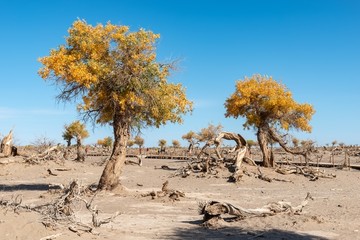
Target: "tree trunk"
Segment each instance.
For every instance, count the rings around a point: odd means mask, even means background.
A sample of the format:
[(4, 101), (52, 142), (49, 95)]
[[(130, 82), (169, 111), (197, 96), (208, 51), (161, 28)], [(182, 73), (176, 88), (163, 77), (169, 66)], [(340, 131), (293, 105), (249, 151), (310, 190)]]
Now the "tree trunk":
[(268, 147), (268, 133), (266, 129), (267, 128), (261, 128), (261, 126), (258, 130), (257, 135), (258, 142), (263, 155), (263, 166), (266, 167), (274, 167), (274, 163), (271, 151)]
[(98, 185), (98, 190), (107, 190), (111, 191), (117, 188), (121, 190), (122, 186), (119, 179), (126, 159), (126, 152), (128, 139), (130, 138), (130, 127), (129, 123), (130, 121), (127, 117), (122, 116), (117, 112), (114, 117), (113, 125), (114, 133), (114, 143), (112, 153), (104, 169)]
[(0, 145), (0, 153), (3, 153), (4, 158), (5, 157), (9, 157), (11, 155), (12, 151), (12, 145), (13, 137), (12, 130), (11, 130), (8, 135), (3, 138)]
[(76, 161), (84, 162), (85, 160), (85, 151), (82, 145), (82, 140), (81, 136), (78, 135), (76, 138), (77, 138), (77, 156)]
[(188, 149), (188, 154), (190, 154), (191, 155), (193, 151), (193, 143), (190, 143)]
[(311, 148), (309, 149), (303, 149), (296, 151), (289, 148), (276, 131), (276, 130), (272, 128), (268, 128), (268, 132), (270, 136), (272, 139), (273, 140), (279, 143), (279, 144), (285, 151), (294, 155), (300, 155), (304, 156), (306, 164), (308, 164), (308, 157), (310, 150), (311, 152)]

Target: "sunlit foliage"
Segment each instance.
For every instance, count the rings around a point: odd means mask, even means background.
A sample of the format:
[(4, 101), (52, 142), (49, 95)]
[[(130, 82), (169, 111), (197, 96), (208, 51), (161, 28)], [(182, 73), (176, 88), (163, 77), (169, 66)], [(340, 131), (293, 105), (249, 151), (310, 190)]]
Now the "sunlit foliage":
[(189, 132), (183, 135), (182, 138), (183, 139), (189, 142), (189, 144), (194, 144), (198, 137), (198, 135), (193, 131), (189, 131)]
[(97, 144), (105, 148), (107, 148), (111, 147), (113, 143), (113, 139), (109, 136), (107, 137), (106, 137), (103, 139), (101, 139), (97, 140)]
[(55, 49), (51, 50), (50, 55), (39, 59), (43, 66), (39, 71), (40, 76), (45, 79), (54, 80), (62, 89), (59, 99), (67, 101), (79, 97), (83, 101), (78, 105), (78, 109), (89, 117), (93, 117), (98, 123), (106, 123), (111, 122), (116, 111), (124, 115), (131, 115), (132, 126), (141, 125), (150, 125), (159, 126), (167, 121), (176, 122), (182, 122), (180, 115), (190, 111), (192, 105), (185, 95), (183, 87), (179, 84), (171, 84), (167, 82), (173, 64), (161, 64), (156, 61), (155, 42), (159, 35), (142, 29), (136, 32), (129, 32), (128, 26), (119, 26), (108, 23), (104, 26), (100, 24), (92, 26), (81, 20), (76, 20), (69, 30), (69, 35), (66, 39), (66, 45), (62, 45)]
[(73, 139), (78, 139), (79, 137), (82, 139), (87, 138), (89, 135), (88, 130), (87, 132), (86, 128), (85, 124), (84, 124), (79, 121), (75, 121), (68, 125), (65, 125), (64, 127), (64, 131), (62, 136), (64, 140), (66, 140), (68, 143), (69, 146), (71, 141)]
[(281, 131), (287, 131), (291, 129), (300, 130), (310, 132), (311, 128), (309, 122), (315, 112), (313, 108), (310, 104), (298, 104), (292, 97), (292, 93), (282, 84), (277, 82), (271, 77), (259, 75), (253, 75), (252, 77), (236, 82), (235, 91), (225, 102), (226, 113), (226, 117), (245, 117), (244, 127), (257, 130), (257, 138), (259, 146), (263, 154), (263, 165), (267, 167), (274, 167), (274, 161), (271, 147), (270, 150), (268, 144), (278, 142), (286, 151), (288, 149), (281, 136)]
[(127, 142), (127, 147), (131, 148), (132, 147), (134, 146), (135, 142), (133, 139), (129, 139)]
[(119, 26), (108, 23), (104, 25), (100, 24), (93, 26), (82, 20), (76, 20), (68, 31), (69, 35), (66, 39), (66, 44), (52, 50), (49, 55), (38, 59), (43, 65), (38, 74), (44, 79), (54, 81), (61, 89), (58, 99), (64, 101), (79, 100), (78, 109), (86, 119), (89, 119), (101, 124), (110, 123), (114, 130), (114, 141), (112, 154), (106, 165), (98, 185), (99, 190), (112, 190), (120, 186), (119, 176), (126, 158), (126, 148), (133, 128), (140, 128), (150, 126), (159, 127), (167, 122), (182, 123), (182, 115), (192, 110), (192, 102), (186, 98), (185, 91), (181, 84), (169, 83), (168, 78), (174, 66), (172, 63), (159, 63), (156, 58), (155, 47), (156, 41), (160, 36), (144, 29), (134, 32), (130, 32), (128, 26)]
[(177, 140), (172, 140), (172, 146), (175, 148), (179, 148), (181, 145), (179, 141)]
[(221, 124), (220, 124), (216, 126), (212, 124), (209, 124), (208, 127), (204, 128), (203, 127), (197, 135), (197, 139), (200, 141), (198, 142), (206, 142), (212, 140), (222, 131), (223, 127)]
[(158, 142), (158, 146), (161, 148), (163, 148), (167, 145), (167, 141), (164, 139), (160, 139)]
[(308, 124), (315, 111), (310, 104), (299, 104), (292, 98), (292, 94), (284, 85), (277, 82), (271, 77), (269, 77), (258, 75), (253, 75), (252, 77), (236, 82), (236, 90), (226, 101), (225, 105), (226, 109), (226, 117), (232, 117), (236, 118), (241, 117), (245, 117), (246, 121), (243, 127), (252, 127), (257, 128), (265, 125), (279, 127), (285, 130), (292, 128), (310, 132), (312, 127)]
[(137, 135), (134, 139), (134, 144), (139, 145), (137, 146), (141, 148), (144, 144), (144, 140), (141, 136)]

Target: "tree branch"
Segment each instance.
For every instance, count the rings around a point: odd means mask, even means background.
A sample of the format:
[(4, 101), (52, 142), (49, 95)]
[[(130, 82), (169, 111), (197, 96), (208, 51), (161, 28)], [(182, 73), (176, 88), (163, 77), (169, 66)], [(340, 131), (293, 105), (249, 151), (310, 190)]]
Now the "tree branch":
[(295, 150), (289, 148), (276, 131), (276, 130), (270, 127), (268, 129), (270, 138), (279, 143), (279, 145), (287, 152), (296, 155), (301, 155), (307, 158), (307, 156), (310, 151), (310, 149), (303, 149), (295, 151)]

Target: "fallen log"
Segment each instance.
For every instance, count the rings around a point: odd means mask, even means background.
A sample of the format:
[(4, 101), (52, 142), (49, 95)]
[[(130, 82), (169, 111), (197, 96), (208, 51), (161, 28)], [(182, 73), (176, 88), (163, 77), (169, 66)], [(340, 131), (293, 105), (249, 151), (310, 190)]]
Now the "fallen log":
[(334, 174), (325, 174), (325, 171), (321, 171), (318, 169), (313, 169), (312, 167), (304, 166), (305, 167), (296, 166), (292, 165), (292, 166), (285, 167), (287, 168), (281, 167), (276, 169), (275, 172), (285, 175), (292, 174), (297, 174), (302, 175), (309, 178), (310, 181), (314, 181), (320, 178), (334, 178), (337, 176)]
[(313, 199), (310, 193), (307, 193), (305, 199), (297, 206), (292, 206), (291, 202), (286, 202), (282, 201), (270, 203), (260, 208), (252, 209), (248, 209), (241, 207), (236, 207), (229, 203), (214, 201), (207, 202), (203, 203), (199, 203), (199, 212), (203, 217), (203, 226), (210, 228), (219, 228), (224, 221), (221, 215), (226, 214), (234, 216), (239, 220), (242, 220), (249, 217), (261, 217), (270, 216), (282, 213), (301, 214), (302, 210), (308, 203), (309, 199)]
[(130, 156), (135, 158), (139, 161), (137, 162), (130, 160), (126, 160), (125, 163), (127, 165), (135, 165), (142, 166), (142, 161), (141, 156), (137, 155), (132, 155), (134, 156)]
[(181, 191), (168, 188), (169, 182), (170, 181), (165, 181), (163, 184), (161, 191), (153, 191), (140, 195), (143, 197), (151, 196), (152, 199), (161, 198), (168, 196), (170, 200), (175, 201), (179, 201), (180, 199), (180, 197), (185, 197), (185, 193)]
[(161, 167), (156, 167), (155, 165), (154, 169), (160, 169), (164, 170), (175, 171), (179, 169), (177, 168), (173, 168), (166, 165), (162, 165)]

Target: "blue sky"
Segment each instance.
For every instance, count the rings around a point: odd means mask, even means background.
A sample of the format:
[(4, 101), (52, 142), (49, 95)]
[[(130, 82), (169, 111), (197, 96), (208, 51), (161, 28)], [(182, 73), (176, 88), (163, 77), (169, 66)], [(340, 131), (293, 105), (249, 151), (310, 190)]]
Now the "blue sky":
[[(58, 93), (56, 86), (43, 81), (36, 73), (41, 66), (37, 58), (48, 55), (50, 50), (64, 43), (68, 28), (78, 18), (86, 20), (90, 24), (105, 23), (109, 21), (114, 24), (127, 25), (134, 31), (143, 28), (162, 35), (157, 44), (158, 61), (180, 59), (179, 68), (168, 81), (180, 82), (186, 87), (188, 97), (194, 101), (195, 107), (193, 113), (184, 117), (184, 125), (170, 124), (159, 129), (154, 128), (142, 130), (146, 146), (157, 146), (158, 139), (166, 139), (170, 145), (173, 139), (181, 140), (181, 136), (191, 130), (198, 131), (210, 124), (223, 124), (224, 130), (238, 132), (250, 139), (256, 139), (254, 130), (243, 130), (244, 119), (225, 118), (224, 102), (235, 90), (235, 81), (257, 73), (271, 76), (285, 84), (293, 93), (294, 99), (299, 102), (313, 104), (316, 112), (311, 122), (313, 129), (311, 134), (295, 132), (292, 134), (301, 139), (312, 139), (322, 146), (335, 140), (349, 144), (360, 144), (360, 138), (360, 92), (360, 2), (347, 0), (232, 0), (203, 0), (101, 1), (83, 0), (33, 1), (0, 1), (0, 54), (0, 134), (4, 135), (13, 127), (17, 144), (27, 144), (42, 136), (64, 143), (61, 137), (63, 126), (79, 118), (73, 103), (65, 104), (56, 102), (55, 97)], [(94, 129), (88, 124), (90, 136), (85, 143), (95, 143), (97, 139), (112, 135), (111, 127), (98, 127)]]

